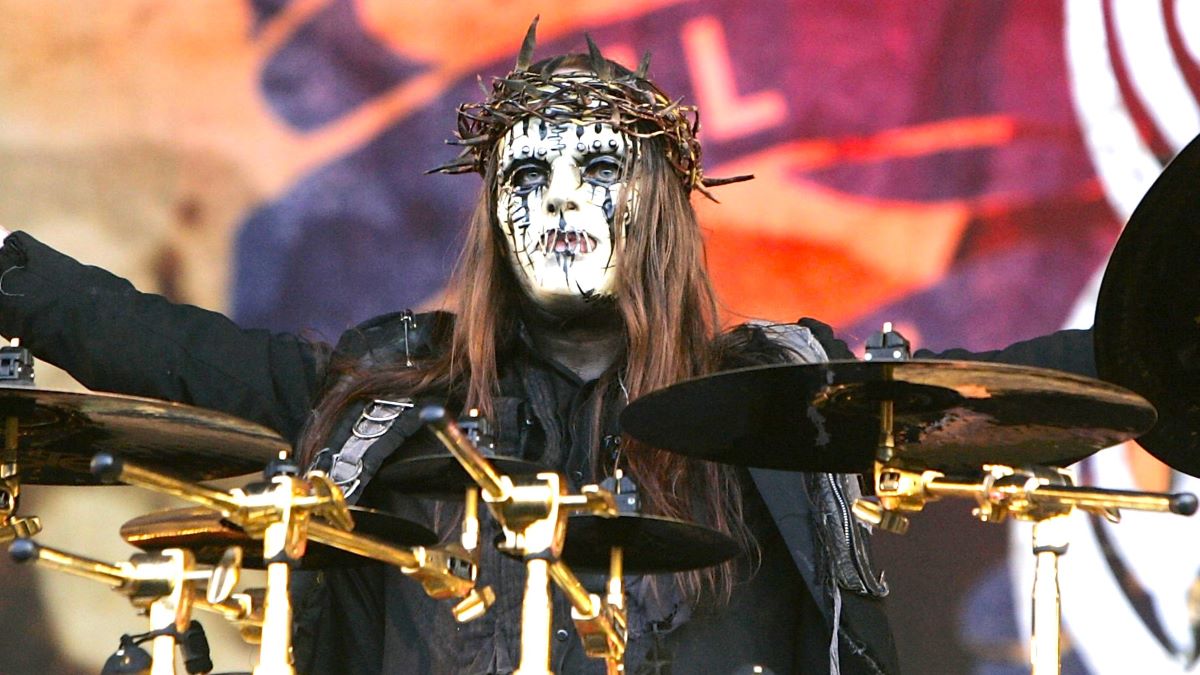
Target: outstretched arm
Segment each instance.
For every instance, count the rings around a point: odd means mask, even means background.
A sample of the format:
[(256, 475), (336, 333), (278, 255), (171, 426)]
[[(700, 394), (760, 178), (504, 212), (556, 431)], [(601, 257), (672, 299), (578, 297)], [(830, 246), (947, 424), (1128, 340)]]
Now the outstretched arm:
[(240, 328), (223, 315), (192, 306), (176, 304), (158, 295), (138, 292), (130, 283), (99, 268), (84, 265), (44, 245), (28, 234), (20, 232), (7, 236), (0, 251), (0, 335), (20, 338), (36, 357), (60, 367), (91, 389), (164, 399), (228, 412), (267, 425), (293, 441), (306, 418), (326, 364), (326, 349), (294, 336)]
[[(938, 352), (926, 349), (919, 349), (913, 354), (914, 358), (983, 361), (1057, 369), (1089, 377), (1097, 377), (1091, 330), (1061, 330), (1050, 334), (1015, 343), (1002, 349), (978, 352), (961, 349), (954, 349)], [(848, 359), (857, 358), (843, 341), (836, 337), (831, 327), (819, 321), (804, 317), (797, 322), (809, 328), (822, 344), (831, 359)]]
[(961, 349), (953, 349), (941, 352), (920, 349), (913, 355), (917, 358), (938, 359), (954, 359), (984, 361), (1057, 369), (1093, 378), (1097, 377), (1091, 330), (1061, 330), (1050, 334), (1015, 343), (1002, 349), (982, 352), (973, 352)]

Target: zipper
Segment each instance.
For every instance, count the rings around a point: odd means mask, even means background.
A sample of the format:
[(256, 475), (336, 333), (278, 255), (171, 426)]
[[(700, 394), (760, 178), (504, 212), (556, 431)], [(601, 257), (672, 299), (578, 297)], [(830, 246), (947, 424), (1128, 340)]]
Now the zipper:
[(826, 473), (830, 483), (834, 497), (841, 515), (844, 541), (852, 564), (864, 589), (869, 589), (870, 585), (867, 580), (867, 576), (861, 565), (855, 545), (853, 517), (845, 495), (842, 491), (837, 474), (831, 473)]

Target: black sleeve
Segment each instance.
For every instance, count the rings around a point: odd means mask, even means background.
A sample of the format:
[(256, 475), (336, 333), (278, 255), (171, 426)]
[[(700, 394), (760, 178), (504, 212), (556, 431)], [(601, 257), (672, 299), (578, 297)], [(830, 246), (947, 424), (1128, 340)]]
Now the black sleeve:
[(961, 349), (953, 349), (936, 353), (929, 350), (919, 350), (914, 354), (914, 358), (986, 361), (1055, 369), (1093, 378), (1097, 377), (1091, 330), (1062, 330), (1047, 335), (1015, 343), (1003, 349), (981, 352), (972, 352)]
[[(961, 349), (952, 349), (940, 352), (920, 349), (913, 354), (913, 358), (984, 361), (1055, 369), (1089, 377), (1098, 377), (1095, 362), (1091, 330), (1062, 330), (1053, 333), (1013, 344), (1002, 349), (978, 352)], [(812, 318), (801, 318), (797, 323), (808, 328), (824, 347), (830, 359), (836, 360), (857, 358), (844, 342), (836, 337), (831, 327)]]
[(90, 389), (163, 399), (222, 411), (269, 426), (293, 442), (307, 417), (325, 369), (328, 349), (291, 335), (241, 329), (226, 317), (197, 307), (172, 303), (161, 296), (138, 292), (130, 283), (99, 268), (86, 266), (50, 248), (25, 233), (13, 233), (0, 249), (0, 335), (20, 338), (36, 357), (62, 368)]

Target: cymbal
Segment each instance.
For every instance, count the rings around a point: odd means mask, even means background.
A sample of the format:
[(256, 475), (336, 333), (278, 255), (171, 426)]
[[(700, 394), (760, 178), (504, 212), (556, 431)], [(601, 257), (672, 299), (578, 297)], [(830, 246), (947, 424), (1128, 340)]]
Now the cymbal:
[(1184, 473), (1200, 477), (1200, 292), (1200, 264), (1200, 157), (1200, 136), (1188, 144), (1165, 169), (1139, 203), (1116, 244), (1105, 271), (1096, 306), (1094, 340), (1098, 373), (1104, 378), (1145, 396), (1159, 411), (1158, 423), (1137, 441), (1161, 461)]
[(880, 435), (881, 401), (893, 401), (897, 457), (914, 465), (946, 471), (977, 470), (985, 463), (1059, 466), (1073, 463), (1097, 450), (1138, 435), (1154, 423), (1155, 410), (1138, 395), (1114, 385), (1060, 371), (983, 362), (918, 360), (897, 362), (838, 361), (825, 363), (760, 366), (724, 372), (679, 383), (635, 400), (621, 413), (624, 431), (650, 445), (701, 459), (747, 466), (788, 470), (863, 473), (872, 470)]
[(568, 517), (566, 538), (561, 558), (575, 571), (605, 573), (609, 571), (611, 548), (618, 546), (623, 548), (623, 567), (625, 575), (639, 575), (676, 572), (702, 568), (722, 563), (736, 556), (740, 550), (736, 542), (727, 535), (700, 525), (663, 517), (634, 514), (624, 514), (609, 518), (592, 515), (573, 515)]
[(89, 470), (90, 459), (99, 450), (111, 450), (150, 468), (162, 468), (185, 480), (198, 481), (235, 476), (258, 471), (281, 451), (291, 451), (286, 441), (266, 427), (215, 411), (152, 399), (104, 393), (65, 392), (14, 386), (0, 386), (0, 417), (16, 417), (19, 421), (18, 459), (22, 484), (63, 485), (101, 485)]
[[(398, 492), (410, 495), (447, 500), (462, 500), (467, 487), (476, 486), (475, 482), (456, 459), (448, 453), (400, 458), (385, 463), (374, 478), (374, 482), (381, 483)], [(540, 464), (504, 456), (486, 457), (500, 474), (512, 476), (531, 476), (546, 470)]]
[[(263, 570), (262, 542), (249, 536), (238, 526), (222, 518), (221, 514), (203, 507), (188, 507), (155, 512), (129, 520), (120, 527), (120, 534), (127, 543), (147, 551), (178, 548), (190, 549), (200, 563), (213, 564), (219, 560), (224, 550), (232, 545), (244, 548), (243, 567)], [(437, 543), (438, 535), (422, 525), (381, 511), (357, 506), (349, 506), (355, 525), (354, 532), (369, 535), (399, 546), (429, 546)], [(300, 565), (304, 568), (311, 569), (372, 564), (372, 560), (309, 540)]]

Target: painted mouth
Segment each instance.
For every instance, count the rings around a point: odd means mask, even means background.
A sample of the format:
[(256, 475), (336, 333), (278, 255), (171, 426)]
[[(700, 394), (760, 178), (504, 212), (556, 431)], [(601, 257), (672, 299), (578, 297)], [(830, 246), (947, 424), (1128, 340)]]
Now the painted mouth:
[(559, 254), (567, 254), (574, 255), (591, 253), (599, 246), (599, 242), (596, 238), (585, 232), (575, 231), (565, 231), (556, 229), (545, 232), (541, 237), (540, 246), (542, 250)]

